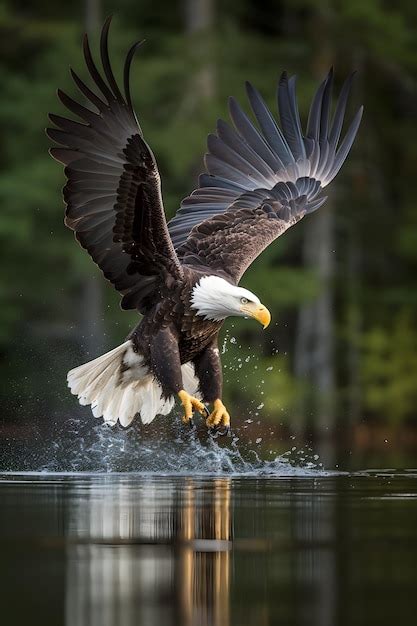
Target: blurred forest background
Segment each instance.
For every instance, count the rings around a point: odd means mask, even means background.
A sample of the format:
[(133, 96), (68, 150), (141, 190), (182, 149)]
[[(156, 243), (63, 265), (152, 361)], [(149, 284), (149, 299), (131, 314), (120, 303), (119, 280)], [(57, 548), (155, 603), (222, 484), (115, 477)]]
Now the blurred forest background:
[(76, 0), (68, 4), (44, 0), (4, 0), (0, 5), (0, 125), (1, 133), (0, 172), (0, 325), (1, 445), (47, 437), (52, 422), (63, 431), (70, 416), (84, 414), (88, 424), (95, 424), (88, 409), (82, 411), (65, 387), (66, 370), (120, 343), (137, 318), (118, 309), (119, 298), (63, 225), (63, 170), (47, 155), (48, 141), (44, 133), (48, 112), (63, 112), (55, 96), (57, 86), (72, 94), (76, 93), (67, 70), (70, 64), (86, 76), (81, 55), (81, 35), (87, 28), (95, 48), (103, 19), (114, 13), (111, 35), (111, 59), (119, 78), (124, 54), (134, 40), (147, 38), (132, 67), (132, 90), (139, 119), (158, 160), (167, 214), (172, 217), (184, 196), (195, 187), (207, 138), (218, 117), (227, 118), (227, 96), (234, 94), (246, 107), (243, 81), (252, 80), (275, 111), (276, 80), (283, 69), (298, 75), (298, 94), (302, 117), (305, 121), (313, 90), (334, 64), (337, 90), (348, 73), (358, 69), (349, 111), (365, 104), (364, 119), (350, 157), (331, 188), (328, 203), (271, 247), (245, 276), (242, 284), (257, 293), (273, 312), (273, 323), (263, 334), (255, 323), (228, 320), (224, 337), (226, 396), (237, 425), (281, 442), (286, 449), (291, 436), (301, 441), (327, 441), (341, 459), (352, 451), (371, 464), (374, 457), (397, 463), (417, 449), (417, 207), (414, 183), (417, 163), (416, 107), (417, 103), (417, 4), (410, 0), (389, 3), (382, 0), (123, 0)]

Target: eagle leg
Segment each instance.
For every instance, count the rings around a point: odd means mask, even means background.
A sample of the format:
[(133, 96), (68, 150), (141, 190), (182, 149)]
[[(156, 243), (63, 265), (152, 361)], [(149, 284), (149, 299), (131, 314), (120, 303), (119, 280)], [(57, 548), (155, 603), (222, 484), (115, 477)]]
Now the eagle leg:
[(196, 410), (202, 415), (207, 415), (207, 410), (204, 404), (198, 399), (188, 394), (185, 390), (181, 390), (178, 392), (178, 396), (183, 406), (184, 410), (184, 414), (182, 418), (183, 423), (189, 424), (191, 428), (193, 424), (192, 420), (193, 416), (193, 411)]
[(230, 430), (230, 416), (228, 412), (221, 399), (216, 399), (214, 402), (214, 407), (212, 413), (208, 417), (206, 421), (206, 425), (210, 428), (217, 428), (222, 425), (225, 429), (223, 434), (227, 434)]

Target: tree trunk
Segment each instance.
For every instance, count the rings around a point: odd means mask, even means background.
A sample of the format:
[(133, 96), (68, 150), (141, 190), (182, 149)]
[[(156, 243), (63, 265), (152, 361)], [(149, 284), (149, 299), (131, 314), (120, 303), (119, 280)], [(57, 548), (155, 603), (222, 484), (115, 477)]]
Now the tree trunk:
[(347, 364), (349, 389), (346, 420), (348, 426), (353, 426), (359, 419), (361, 412), (360, 358), (360, 340), (362, 325), (362, 316), (359, 302), (360, 280), (360, 250), (354, 228), (350, 228), (347, 256), (348, 269), (347, 300), (347, 335), (348, 339), (347, 354)]
[(87, 34), (90, 36), (94, 34), (97, 34), (97, 30), (100, 26), (101, 20), (101, 0), (86, 0), (85, 7), (85, 26)]
[(299, 406), (301, 423), (299, 427), (302, 431), (307, 427), (310, 415), (313, 417), (315, 430), (319, 436), (332, 433), (334, 421), (334, 384), (333, 307), (332, 283), (333, 275), (333, 245), (334, 241), (332, 208), (326, 205), (317, 214), (307, 219), (305, 224), (303, 248), (303, 264), (315, 272), (319, 282), (320, 293), (314, 302), (300, 307), (298, 317), (295, 356), (295, 372), (297, 377), (308, 385), (308, 389), (302, 395)]
[[(319, 295), (312, 304), (300, 306), (298, 317), (295, 362), (295, 375), (304, 381), (307, 389), (300, 402), (300, 429), (305, 430), (311, 420), (313, 430), (321, 440), (327, 440), (333, 434), (335, 422), (335, 370), (333, 334), (334, 330), (333, 294), (334, 252), (334, 220), (330, 201), (313, 216), (307, 218), (304, 229), (303, 264), (315, 272), (319, 282)], [(321, 81), (332, 63), (333, 55), (329, 44), (331, 38), (323, 36), (329, 26), (326, 13), (319, 11), (314, 18), (315, 24), (312, 32), (321, 33), (321, 39), (315, 41), (316, 51), (312, 65), (313, 71)]]
[[(192, 109), (202, 100), (207, 100), (213, 98), (215, 91), (215, 73), (214, 64), (211, 58), (211, 49), (209, 39), (210, 32), (214, 23), (214, 13), (215, 5), (214, 0), (186, 0), (185, 7), (185, 30), (190, 39), (192, 48), (193, 58), (197, 60), (198, 68), (192, 79), (192, 84), (187, 95), (185, 106), (188, 110)], [(194, 44), (198, 41), (198, 45)]]

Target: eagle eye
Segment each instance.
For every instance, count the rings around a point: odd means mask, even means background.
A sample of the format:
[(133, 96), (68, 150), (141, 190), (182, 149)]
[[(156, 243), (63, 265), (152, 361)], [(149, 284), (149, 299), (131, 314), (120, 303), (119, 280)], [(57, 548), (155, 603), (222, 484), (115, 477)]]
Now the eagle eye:
[(241, 304), (247, 304), (249, 302), (247, 298), (243, 297), (240, 300)]

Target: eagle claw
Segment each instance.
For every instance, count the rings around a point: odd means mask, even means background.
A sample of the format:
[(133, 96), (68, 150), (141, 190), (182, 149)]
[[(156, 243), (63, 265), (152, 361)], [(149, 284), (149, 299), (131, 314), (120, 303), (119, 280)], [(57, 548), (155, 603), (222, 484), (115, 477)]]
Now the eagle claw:
[(199, 399), (194, 397), (189, 394), (184, 390), (180, 390), (178, 394), (179, 397), (184, 409), (184, 414), (182, 418), (183, 423), (191, 425), (190, 426), (192, 429), (194, 425), (193, 420), (193, 411), (196, 410), (202, 415), (208, 412), (205, 406)]
[(232, 431), (230, 425), (222, 429), (217, 426), (210, 427), (209, 430), (209, 434), (214, 438), (222, 437), (226, 436), (228, 437), (232, 437)]
[[(217, 434), (222, 436), (226, 434), (230, 431), (230, 416), (226, 408), (223, 403), (219, 398), (214, 401), (214, 408), (212, 412), (208, 417), (206, 421), (206, 425), (210, 428), (210, 432), (216, 432)], [(224, 432), (219, 429), (222, 427), (224, 427)]]

